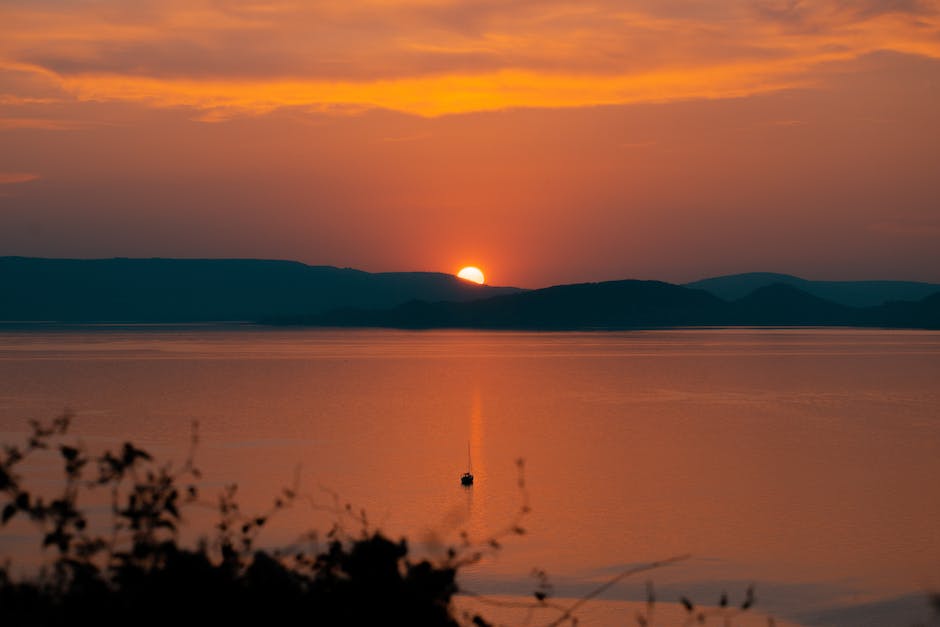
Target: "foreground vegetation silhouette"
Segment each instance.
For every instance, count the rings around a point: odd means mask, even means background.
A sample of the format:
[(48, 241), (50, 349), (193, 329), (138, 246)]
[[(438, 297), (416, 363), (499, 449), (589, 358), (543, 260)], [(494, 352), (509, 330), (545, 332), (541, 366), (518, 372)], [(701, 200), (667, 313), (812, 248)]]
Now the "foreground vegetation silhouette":
[[(499, 547), (501, 534), (525, 534), (520, 521), (530, 509), (526, 497), (516, 517), (502, 532), (476, 545), (466, 535), (437, 562), (410, 559), (406, 540), (394, 541), (371, 529), (364, 513), (336, 503), (331, 509), (338, 521), (319, 543), (316, 534), (308, 534), (307, 549), (265, 551), (257, 548), (258, 535), (272, 517), (299, 498), (296, 487), (283, 489), (267, 513), (246, 515), (237, 504), (235, 485), (227, 486), (212, 503), (218, 517), (211, 533), (189, 548), (182, 546), (179, 533), (185, 507), (203, 502), (198, 485), (201, 474), (193, 462), (198, 436), (194, 426), (191, 453), (180, 467), (158, 463), (149, 453), (129, 443), (96, 456), (63, 440), (73, 417), (67, 412), (47, 425), (31, 421), (32, 432), (21, 446), (5, 445), (0, 453), (0, 522), (4, 525), (31, 525), (38, 530), (41, 547), (54, 555), (34, 576), (16, 578), (9, 560), (0, 566), (0, 625), (167, 625), (176, 622), (230, 625), (284, 624), (300, 620), (322, 625), (486, 626), (492, 624), (477, 613), (456, 610), (451, 600), (458, 591), (456, 573)], [(534, 571), (537, 586), (529, 602), (506, 602), (462, 591), (485, 605), (550, 610), (556, 614), (550, 625), (577, 624), (576, 610), (624, 578), (685, 559), (681, 556), (627, 569), (568, 606), (551, 600), (551, 585), (544, 571)], [(65, 475), (54, 499), (27, 489), (20, 472), (30, 458), (41, 451), (59, 455)], [(715, 606), (704, 608), (681, 596), (686, 625), (703, 624), (714, 618), (725, 625), (756, 602), (752, 587), (739, 605), (731, 604), (724, 593)], [(79, 507), (80, 498), (98, 492), (111, 502), (104, 524)], [(654, 624), (655, 595), (649, 583), (646, 607), (631, 618), (641, 627)], [(353, 519), (359, 532), (347, 533), (341, 519)], [(523, 464), (519, 461), (519, 486), (525, 496)]]
[[(195, 548), (181, 547), (178, 534), (184, 506), (199, 501), (198, 472), (191, 457), (179, 468), (157, 464), (147, 452), (127, 442), (119, 451), (91, 457), (79, 447), (61, 443), (72, 416), (65, 414), (48, 425), (31, 422), (32, 432), (23, 446), (5, 446), (0, 461), (0, 488), (3, 525), (25, 518), (40, 530), (42, 548), (55, 551), (55, 559), (31, 579), (16, 581), (9, 562), (0, 567), (0, 625), (71, 625), (91, 620), (97, 625), (167, 625), (177, 621), (230, 625), (254, 625), (265, 622), (285, 623), (299, 618), (326, 625), (403, 624), (437, 626), (458, 625), (450, 610), (457, 568), (476, 557), (453, 549), (442, 564), (409, 560), (406, 541), (394, 542), (363, 525), (360, 537), (350, 538), (338, 524), (327, 536), (326, 546), (317, 552), (298, 551), (289, 555), (254, 549), (256, 537), (271, 515), (291, 504), (297, 493), (285, 488), (269, 513), (249, 517), (238, 508), (235, 486), (225, 488), (215, 504), (219, 516), (211, 537), (200, 540)], [(18, 470), (36, 451), (57, 449), (64, 465), (65, 483), (57, 497), (49, 500), (26, 489)], [(79, 508), (80, 495), (92, 490), (105, 490), (111, 500), (111, 527), (106, 533), (95, 532), (88, 515)]]

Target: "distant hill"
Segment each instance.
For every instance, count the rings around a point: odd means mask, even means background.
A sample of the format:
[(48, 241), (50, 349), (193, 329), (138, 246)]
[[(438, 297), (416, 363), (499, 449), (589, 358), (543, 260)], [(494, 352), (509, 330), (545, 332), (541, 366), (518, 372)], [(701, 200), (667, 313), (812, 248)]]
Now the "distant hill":
[(388, 311), (353, 309), (340, 310), (324, 314), (279, 321), (285, 323), (337, 326), (386, 326), (408, 328), (424, 328), (445, 327), (565, 329), (671, 326), (698, 324), (716, 324), (727, 317), (728, 304), (706, 292), (655, 281), (624, 280), (599, 283), (589, 283), (558, 286), (461, 303), (447, 302), (411, 302)]
[(936, 293), (918, 302), (896, 301), (887, 303), (872, 310), (876, 320), (880, 320), (887, 326), (910, 328), (919, 328), (940, 329), (940, 293)]
[(704, 291), (660, 282), (627, 280), (559, 286), (465, 302), (410, 302), (388, 310), (346, 309), (319, 314), (269, 321), (276, 324), (297, 324), (323, 326), (414, 328), (462, 328), (556, 330), (653, 328), (687, 326), (862, 326), (920, 328), (940, 328), (940, 293), (917, 302), (894, 302), (870, 308), (850, 307), (822, 299), (786, 284), (774, 284), (760, 288), (742, 299), (729, 302)]
[(371, 273), (328, 266), (310, 266), (295, 262), (259, 260), (116, 259), (82, 260), (0, 257), (0, 321), (44, 321), (66, 323), (151, 322), (155, 323), (240, 321), (327, 326), (366, 326), (408, 328), (473, 328), (542, 330), (644, 328), (715, 325), (835, 325), (940, 328), (940, 286), (927, 297), (891, 300), (867, 307), (852, 306), (818, 295), (825, 285), (857, 287), (888, 284), (901, 291), (930, 284), (882, 282), (828, 283), (807, 281), (786, 275), (751, 274), (696, 282), (731, 289), (741, 297), (726, 299), (707, 290), (654, 281), (627, 280), (555, 286), (537, 290), (478, 286), (442, 273)]
[(344, 307), (387, 308), (415, 299), (431, 301), (460, 301), (519, 291), (515, 288), (477, 286), (447, 274), (419, 272), (376, 274), (327, 266), (309, 266), (297, 262), (242, 259), (105, 259), (89, 260), (0, 257), (0, 321), (110, 322), (165, 322), (252, 321), (272, 317), (305, 315)]
[(933, 293), (940, 292), (940, 284), (903, 281), (813, 281), (786, 274), (766, 273), (746, 273), (709, 278), (685, 284), (685, 287), (705, 290), (725, 300), (736, 300), (744, 297), (760, 288), (775, 284), (786, 284), (818, 297), (851, 307), (868, 307), (877, 306), (890, 301), (918, 301)]
[(835, 325), (861, 321), (859, 316), (865, 316), (857, 309), (824, 299), (785, 283), (776, 283), (760, 287), (733, 303), (735, 317), (741, 320), (743, 324), (772, 325)]

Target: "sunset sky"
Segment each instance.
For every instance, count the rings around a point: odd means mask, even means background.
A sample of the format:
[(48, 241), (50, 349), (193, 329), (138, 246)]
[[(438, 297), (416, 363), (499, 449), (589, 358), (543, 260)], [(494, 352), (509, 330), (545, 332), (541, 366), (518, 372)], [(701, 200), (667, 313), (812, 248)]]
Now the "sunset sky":
[(455, 272), (466, 264), (480, 266), (490, 283), (536, 287), (566, 282), (628, 278), (685, 281), (732, 272), (775, 271), (822, 279), (883, 278), (940, 281), (940, 0), (252, 0), (0, 0), (0, 255), (71, 257), (249, 257), (288, 259), (376, 271), (426, 270)]

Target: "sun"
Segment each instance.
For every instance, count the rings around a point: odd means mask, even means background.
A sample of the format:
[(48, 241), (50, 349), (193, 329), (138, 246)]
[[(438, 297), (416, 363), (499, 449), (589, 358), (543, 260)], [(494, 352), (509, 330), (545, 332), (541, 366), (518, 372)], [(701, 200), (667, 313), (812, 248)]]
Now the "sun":
[(485, 280), (484, 274), (479, 268), (472, 266), (468, 266), (463, 268), (458, 272), (457, 276), (463, 279), (480, 285), (484, 284)]

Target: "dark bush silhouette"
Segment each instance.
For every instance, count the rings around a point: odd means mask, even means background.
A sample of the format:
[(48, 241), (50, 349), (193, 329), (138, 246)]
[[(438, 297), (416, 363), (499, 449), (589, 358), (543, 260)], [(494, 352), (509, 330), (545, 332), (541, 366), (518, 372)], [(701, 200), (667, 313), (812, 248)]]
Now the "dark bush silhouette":
[[(129, 443), (93, 458), (80, 446), (63, 443), (72, 418), (67, 412), (48, 425), (31, 422), (32, 432), (21, 446), (4, 445), (0, 454), (0, 523), (27, 522), (37, 528), (41, 546), (54, 556), (36, 575), (19, 580), (12, 574), (10, 561), (0, 565), (0, 625), (58, 626), (90, 624), (100, 627), (136, 625), (165, 627), (174, 623), (235, 626), (303, 622), (315, 625), (399, 625), (454, 627), (461, 624), (490, 625), (480, 614), (457, 613), (451, 602), (458, 589), (455, 579), (459, 568), (477, 562), (489, 551), (500, 550), (500, 536), (525, 533), (520, 521), (529, 511), (522, 460), (517, 461), (522, 504), (517, 515), (503, 531), (477, 545), (466, 536), (439, 561), (411, 561), (406, 540), (393, 541), (370, 527), (364, 511), (356, 513), (350, 505), (327, 507), (338, 519), (321, 544), (315, 533), (308, 534), (305, 549), (269, 551), (256, 549), (257, 538), (269, 519), (298, 499), (297, 486), (283, 489), (268, 512), (247, 516), (238, 505), (236, 485), (227, 486), (212, 505), (219, 516), (211, 534), (189, 548), (180, 545), (179, 528), (184, 508), (203, 502), (197, 483), (201, 476), (193, 461), (198, 439), (194, 425), (191, 454), (179, 468), (156, 462), (149, 453)], [(557, 614), (548, 625), (577, 624), (576, 610), (624, 578), (688, 558), (680, 556), (627, 569), (567, 606), (550, 599), (553, 590), (545, 571), (535, 570), (536, 589), (530, 602), (502, 602), (460, 590), (489, 605), (529, 609), (548, 608)], [(51, 499), (28, 490), (17, 470), (38, 451), (58, 452), (65, 475), (59, 495)], [(730, 626), (732, 618), (755, 605), (753, 586), (736, 605), (723, 593), (715, 606), (697, 606), (685, 596), (677, 600), (686, 610), (685, 625), (706, 624), (712, 617)], [(103, 528), (79, 507), (79, 497), (96, 491), (109, 495), (110, 523)], [(654, 624), (655, 595), (649, 583), (646, 608), (633, 615), (634, 624), (644, 627)], [(343, 521), (353, 520), (359, 533), (347, 533)], [(940, 614), (940, 594), (929, 599)]]
[[(0, 625), (71, 625), (91, 622), (96, 625), (169, 625), (179, 621), (231, 625), (285, 624), (299, 620), (318, 625), (403, 624), (451, 627), (458, 624), (451, 610), (457, 568), (481, 556), (469, 546), (451, 550), (442, 564), (409, 561), (406, 541), (395, 542), (369, 529), (362, 514), (359, 537), (349, 536), (338, 523), (329, 533), (325, 548), (310, 552), (298, 551), (288, 555), (253, 549), (257, 535), (270, 517), (298, 497), (293, 489), (285, 489), (269, 513), (248, 517), (238, 509), (235, 486), (226, 487), (215, 505), (220, 516), (211, 539), (204, 539), (194, 548), (180, 547), (178, 535), (182, 507), (198, 502), (198, 472), (190, 457), (180, 469), (157, 464), (148, 453), (127, 442), (120, 450), (91, 458), (79, 447), (59, 443), (72, 418), (67, 413), (48, 425), (31, 423), (33, 431), (23, 447), (6, 446), (0, 458), (0, 489), (3, 525), (23, 517), (39, 529), (43, 548), (55, 551), (55, 559), (32, 580), (15, 581), (8, 563), (0, 567)], [(64, 488), (57, 498), (47, 499), (26, 489), (17, 471), (22, 462), (38, 451), (57, 448), (65, 468)], [(104, 489), (111, 495), (111, 533), (96, 532), (78, 505), (79, 494)], [(349, 506), (339, 514), (353, 515)]]

